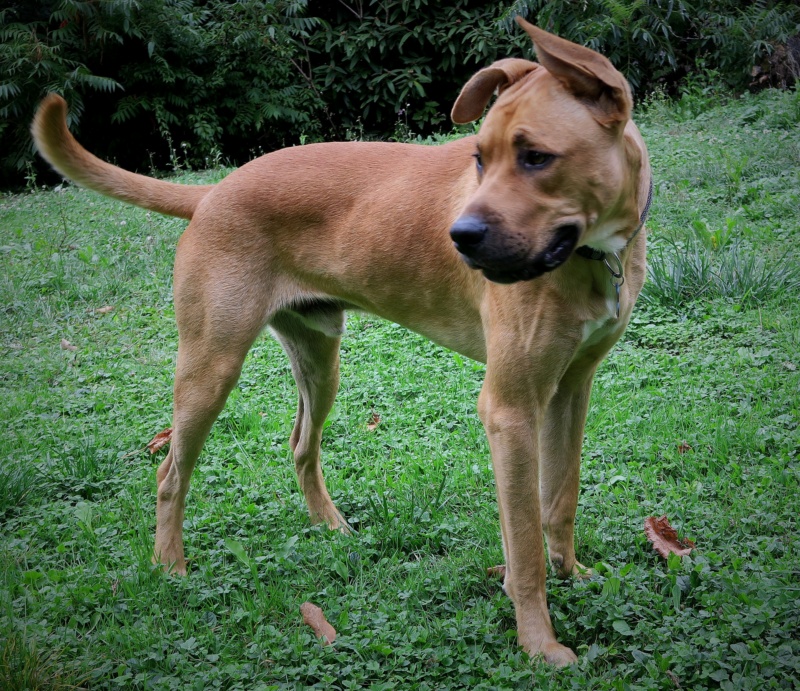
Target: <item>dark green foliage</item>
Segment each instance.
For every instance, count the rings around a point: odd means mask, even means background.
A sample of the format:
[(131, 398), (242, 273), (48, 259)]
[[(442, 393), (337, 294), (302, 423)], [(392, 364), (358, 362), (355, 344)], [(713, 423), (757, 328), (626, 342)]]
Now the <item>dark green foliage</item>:
[(412, 132), (428, 132), (432, 126), (447, 124), (450, 108), (464, 82), (477, 70), (502, 56), (530, 54), (530, 41), (522, 32), (505, 30), (498, 24), (499, 4), (478, 0), (453, 3), (440, 3), (433, 0), (390, 0), (379, 2), (311, 2), (309, 12), (325, 17), (325, 23), (314, 36), (312, 47), (316, 54), (313, 74), (332, 110), (338, 114), (337, 126), (375, 134), (406, 137)]
[(693, 73), (703, 66), (734, 88), (744, 88), (747, 84), (752, 67), (790, 37), (800, 32), (800, 9), (795, 2), (767, 0), (653, 0), (588, 0), (579, 3), (562, 0), (515, 0), (506, 14), (506, 22), (516, 13), (535, 19), (538, 25), (565, 38), (590, 47), (606, 55), (628, 78), (635, 90), (650, 90), (661, 82), (672, 88), (683, 77)]
[(243, 0), (236, 2), (206, 2), (202, 0), (14, 0), (0, 15), (0, 183), (21, 182), (26, 168), (29, 180), (46, 169), (35, 161), (27, 131), (36, 103), (50, 90), (65, 94), (72, 107), (72, 120), (83, 143), (98, 154), (131, 168), (206, 167), (225, 158), (240, 164), (260, 152), (306, 141), (363, 137), (404, 138), (446, 127), (450, 107), (462, 84), (474, 71), (500, 57), (531, 55), (528, 37), (510, 21), (519, 12), (562, 36), (604, 52), (626, 75), (640, 94), (662, 84), (671, 92), (683, 78), (723, 81), (737, 88), (745, 87), (751, 67), (799, 30), (800, 10), (791, 2), (721, 0), (637, 0), (587, 0), (583, 2), (529, 0), (501, 3), (479, 0), (440, 3), (431, 0)]
[[(50, 90), (65, 94), (71, 105), (81, 140), (100, 155), (114, 159), (125, 166), (210, 165), (224, 150), (245, 161), (254, 151), (287, 145), (294, 132), (304, 132), (314, 137), (321, 137), (320, 113), (324, 110), (319, 93), (301, 76), (310, 72), (302, 49), (309, 32), (320, 20), (302, 17), (306, 0), (267, 1), (254, 0), (238, 3), (203, 3), (196, 0), (111, 0), (101, 3), (60, 0), (18, 5), (0, 14), (0, 35), (4, 42), (0, 58), (0, 113), (13, 117), (2, 136), (14, 143), (13, 154), (0, 160), (0, 175), (24, 168), (32, 156), (26, 129), (37, 103)], [(114, 92), (112, 98), (91, 92), (99, 88)], [(82, 118), (83, 99), (93, 100)]]
[[(32, 153), (30, 141), (25, 132), (35, 102), (45, 93), (56, 91), (68, 98), (72, 108), (71, 119), (75, 123), (83, 110), (83, 95), (86, 89), (112, 91), (120, 86), (115, 80), (92, 74), (77, 58), (81, 48), (74, 31), (65, 30), (68, 24), (63, 11), (53, 12), (49, 20), (47, 13), (12, 7), (0, 11), (0, 139), (3, 143), (0, 175), (3, 169), (22, 170), (31, 159)], [(48, 31), (48, 24), (56, 26), (52, 31)]]

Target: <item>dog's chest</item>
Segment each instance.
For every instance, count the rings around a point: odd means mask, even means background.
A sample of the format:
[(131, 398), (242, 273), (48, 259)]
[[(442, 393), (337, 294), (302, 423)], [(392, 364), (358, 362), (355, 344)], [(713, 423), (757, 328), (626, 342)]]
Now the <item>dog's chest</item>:
[(582, 326), (582, 333), (581, 348), (589, 347), (603, 340), (620, 327), (620, 321), (617, 316), (617, 307), (616, 296), (608, 295), (605, 300), (605, 307), (597, 318), (585, 320)]

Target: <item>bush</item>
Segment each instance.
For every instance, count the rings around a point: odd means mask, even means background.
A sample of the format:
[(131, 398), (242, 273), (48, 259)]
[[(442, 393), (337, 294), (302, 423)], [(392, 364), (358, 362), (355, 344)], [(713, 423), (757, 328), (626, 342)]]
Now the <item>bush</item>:
[[(302, 16), (306, 0), (247, 0), (235, 3), (204, 3), (197, 0), (108, 0), (100, 4), (87, 0), (60, 0), (56, 2), (22, 3), (0, 13), (0, 37), (4, 41), (0, 58), (0, 113), (14, 117), (0, 134), (14, 142), (0, 162), (0, 175), (8, 176), (30, 164), (32, 157), (27, 128), (37, 103), (48, 91), (63, 93), (71, 104), (71, 117), (84, 144), (99, 154), (129, 167), (179, 165), (207, 165), (226, 152), (241, 160), (252, 156), (252, 150), (271, 149), (296, 140), (298, 131), (322, 137), (321, 116), (325, 106), (318, 92), (300, 78), (308, 71), (302, 46), (319, 20)], [(83, 116), (84, 101), (92, 101)]]
[(522, 0), (503, 5), (487, 0), (442, 3), (428, 0), (240, 0), (234, 3), (197, 0), (37, 0), (16, 0), (0, 13), (0, 184), (19, 181), (34, 159), (27, 131), (36, 103), (50, 90), (64, 94), (70, 103), (72, 123), (86, 147), (127, 167), (207, 166), (225, 157), (238, 164), (260, 152), (303, 141), (355, 137), (405, 138), (443, 128), (459, 88), (474, 71), (503, 55), (531, 55), (527, 36), (511, 24), (514, 13), (525, 14), (545, 28), (605, 53), (627, 76), (640, 93), (662, 84), (674, 94), (679, 81), (688, 75), (715, 76), (738, 89), (745, 85), (752, 66), (798, 31), (800, 9), (788, 2), (717, 0), (570, 1)]
[(53, 12), (49, 19), (41, 19), (42, 12), (11, 7), (0, 11), (0, 139), (3, 143), (0, 169), (21, 171), (30, 163), (32, 155), (31, 144), (25, 128), (32, 115), (34, 104), (42, 94), (55, 90), (67, 97), (71, 105), (70, 124), (77, 122), (83, 110), (83, 93), (88, 89), (112, 91), (120, 87), (115, 80), (94, 75), (80, 62), (74, 59), (78, 47), (69, 40), (75, 32), (65, 31), (66, 25), (62, 19), (58, 27), (48, 32), (47, 25), (59, 21), (60, 12)]
[(764, 257), (740, 240), (715, 249), (691, 235), (684, 243), (666, 240), (666, 246), (654, 251), (648, 265), (648, 277), (641, 296), (646, 303), (657, 304), (672, 309), (677, 309), (694, 301), (725, 298), (740, 306), (748, 307), (762, 304), (771, 299), (796, 294), (800, 289), (800, 272), (796, 258), (788, 252), (776, 257)]
[(310, 45), (314, 55), (313, 76), (331, 110), (337, 114), (337, 126), (343, 136), (350, 130), (376, 136), (407, 137), (411, 131), (428, 134), (436, 127), (449, 127), (449, 111), (461, 87), (475, 71), (501, 57), (532, 53), (528, 37), (518, 30), (505, 29), (498, 24), (500, 13), (497, 3), (484, 0), (468, 0), (456, 3), (441, 3), (434, 0), (388, 0), (366, 3), (331, 3), (319, 0), (309, 5), (309, 12), (324, 18)]
[(562, 0), (515, 0), (506, 13), (506, 23), (515, 14), (534, 17), (540, 26), (565, 38), (590, 47), (606, 55), (627, 76), (635, 91), (651, 91), (659, 82), (673, 90), (685, 76), (695, 73), (700, 66), (712, 70), (730, 87), (743, 90), (748, 84), (752, 68), (800, 31), (800, 9), (795, 2), (763, 0), (639, 0), (632, 2), (621, 0), (585, 0), (579, 3)]

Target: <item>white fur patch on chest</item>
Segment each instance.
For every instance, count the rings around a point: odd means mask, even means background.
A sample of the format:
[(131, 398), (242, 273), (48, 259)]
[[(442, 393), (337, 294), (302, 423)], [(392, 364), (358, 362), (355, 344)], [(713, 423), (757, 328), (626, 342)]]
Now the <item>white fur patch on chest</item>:
[(583, 323), (582, 338), (582, 346), (591, 345), (600, 340), (612, 329), (616, 326), (618, 320), (616, 316), (617, 310), (617, 304), (615, 299), (611, 298), (607, 298), (606, 303), (607, 312), (597, 319), (593, 320), (588, 320)]
[(628, 227), (624, 222), (617, 220), (611, 220), (598, 224), (591, 232), (591, 238), (587, 239), (586, 244), (590, 247), (611, 254), (620, 252), (627, 245), (627, 239), (618, 233)]

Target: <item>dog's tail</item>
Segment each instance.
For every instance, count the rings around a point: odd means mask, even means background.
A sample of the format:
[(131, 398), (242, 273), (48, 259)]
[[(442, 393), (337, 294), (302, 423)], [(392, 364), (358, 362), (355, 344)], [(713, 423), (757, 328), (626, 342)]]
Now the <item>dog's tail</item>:
[(63, 98), (55, 94), (50, 94), (40, 104), (31, 127), (32, 136), (41, 155), (63, 176), (81, 185), (104, 195), (164, 214), (190, 219), (202, 198), (212, 189), (214, 185), (187, 185), (172, 183), (129, 172), (99, 159), (84, 149), (75, 139), (67, 128), (67, 105)]

